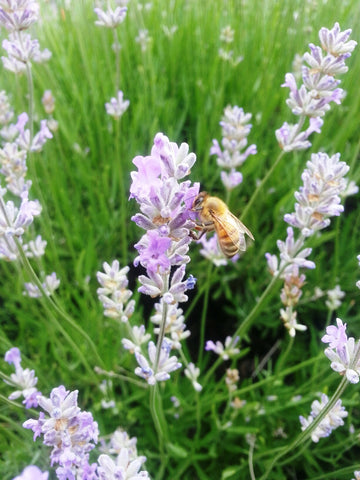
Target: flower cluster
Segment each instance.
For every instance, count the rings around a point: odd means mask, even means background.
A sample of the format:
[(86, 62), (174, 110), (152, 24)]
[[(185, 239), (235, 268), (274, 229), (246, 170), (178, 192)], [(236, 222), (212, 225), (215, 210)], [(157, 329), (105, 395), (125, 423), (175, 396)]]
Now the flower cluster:
[[(313, 442), (317, 443), (320, 438), (324, 438), (329, 436), (333, 430), (344, 424), (343, 418), (347, 418), (348, 414), (340, 399), (339, 399), (329, 413), (324, 417), (311, 434), (311, 438)], [(302, 416), (299, 417), (302, 430), (305, 430), (314, 420), (318, 416), (328, 403), (329, 400), (326, 394), (321, 394), (321, 401), (315, 400), (310, 407), (312, 408), (310, 416), (307, 419)]]
[[(345, 91), (337, 86), (341, 83), (335, 76), (346, 72), (348, 68), (345, 64), (345, 60), (349, 58), (357, 43), (348, 39), (351, 33), (351, 28), (342, 32), (337, 22), (331, 30), (322, 27), (319, 32), (321, 47), (309, 43), (310, 53), (305, 53), (303, 57), (302, 74), (302, 85), (298, 88), (293, 74), (287, 73), (285, 77), (285, 83), (281, 86), (290, 88), (290, 93), (287, 103), (293, 114), (299, 116), (299, 121), (295, 124), (284, 123), (282, 127), (276, 131), (276, 136), (281, 148), (285, 151), (301, 150), (308, 148), (311, 144), (308, 138), (313, 132), (320, 133), (323, 122), (322, 118), (329, 109), (332, 102), (340, 104), (345, 95)], [(309, 118), (309, 127), (302, 130), (306, 118)]]
[(0, 25), (6, 28), (9, 33), (8, 39), (3, 39), (2, 46), (6, 50), (8, 57), (2, 57), (3, 64), (5, 68), (17, 74), (23, 73), (31, 64), (32, 61), (41, 62), (48, 60), (52, 53), (46, 49), (41, 52), (38, 40), (31, 37), (31, 35), (25, 32), (33, 24), (38, 20), (39, 12), (39, 5), (37, 1), (31, 0), (15, 0), (11, 1), (1, 2), (0, 7)]
[(21, 365), (21, 357), (20, 350), (15, 347), (7, 351), (4, 358), (7, 363), (14, 365), (15, 369), (15, 373), (11, 373), (9, 381), (6, 380), (7, 383), (17, 388), (8, 398), (14, 400), (22, 396), (24, 397), (23, 403), (26, 408), (36, 408), (38, 404), (38, 398), (41, 394), (35, 386), (36, 386), (38, 380), (35, 376), (35, 370), (23, 369)]
[(155, 307), (157, 312), (151, 319), (157, 326), (154, 331), (159, 337), (157, 346), (149, 341), (147, 357), (140, 350), (146, 338), (145, 329), (136, 329), (137, 341), (127, 339), (123, 339), (123, 345), (135, 354), (139, 367), (134, 371), (150, 384), (170, 378), (168, 373), (182, 366), (174, 356), (170, 356), (170, 350), (181, 348), (181, 341), (189, 336), (181, 310), (177, 303), (187, 301), (186, 291), (194, 287), (196, 281), (191, 275), (184, 281), (186, 266), (190, 259), (187, 254), (191, 240), (189, 233), (194, 224), (194, 214), (191, 210), (193, 201), (199, 190), (199, 184), (192, 186), (190, 181), (179, 181), (188, 175), (196, 159), (195, 154), (189, 152), (189, 147), (184, 143), (179, 147), (160, 132), (155, 137), (150, 157), (136, 156), (133, 161), (139, 171), (131, 172), (132, 182), (130, 189), (130, 198), (134, 198), (139, 205), (141, 212), (133, 216), (132, 220), (146, 232), (135, 246), (138, 252), (134, 262), (135, 266), (141, 265), (146, 270), (146, 275), (139, 275), (140, 286), (139, 291), (154, 298), (159, 296), (159, 302)]
[(342, 375), (346, 375), (349, 382), (354, 384), (359, 382), (360, 370), (360, 341), (356, 343), (354, 337), (348, 337), (346, 333), (346, 324), (343, 324), (341, 319), (337, 318), (336, 320), (337, 326), (331, 325), (326, 328), (326, 335), (323, 336), (321, 340), (330, 345), (325, 350), (325, 354), (331, 362), (331, 368)]
[[(46, 296), (51, 296), (54, 292), (60, 285), (60, 281), (57, 277), (55, 271), (51, 274), (46, 276), (44, 281), (42, 284), (42, 289)], [(38, 286), (30, 282), (27, 282), (24, 284), (25, 288), (24, 294), (32, 298), (40, 298), (43, 294)]]
[(120, 263), (115, 259), (110, 266), (107, 262), (103, 263), (104, 272), (97, 272), (97, 280), (101, 286), (97, 291), (98, 296), (104, 307), (104, 315), (111, 318), (117, 319), (126, 323), (134, 311), (135, 305), (135, 300), (129, 300), (132, 295), (131, 290), (127, 289), (128, 283), (127, 274), (129, 270), (128, 266), (120, 269)]
[[(311, 252), (311, 248), (304, 248), (305, 239), (330, 225), (330, 217), (340, 215), (344, 208), (341, 204), (340, 194), (346, 189), (347, 181), (344, 177), (349, 169), (348, 165), (340, 160), (340, 154), (335, 154), (330, 158), (325, 152), (311, 155), (311, 161), (307, 161), (307, 166), (302, 175), (303, 184), (295, 195), (296, 200), (294, 213), (284, 215), (284, 220), (291, 225), (287, 230), (287, 237), (285, 241), (278, 240), (277, 244), (280, 251), (280, 263), (276, 255), (266, 254), (269, 269), (272, 275), (277, 276), (284, 279), (285, 285), (281, 295), (282, 302), (286, 308), (281, 310), (281, 317), (291, 336), (295, 336), (296, 330), (303, 330), (307, 328), (297, 323), (297, 314), (293, 307), (297, 304), (301, 294), (301, 288), (305, 281), (305, 275), (299, 273), (299, 268), (315, 268), (315, 263), (307, 259)], [(300, 232), (299, 238), (295, 238), (293, 227), (298, 228)]]
[(31, 429), (34, 433), (34, 440), (43, 434), (43, 443), (48, 446), (53, 447), (50, 457), (51, 459), (51, 464), (60, 464), (56, 471), (59, 479), (76, 478), (76, 473), (80, 471), (95, 470), (97, 464), (89, 465), (88, 461), (89, 453), (94, 447), (98, 439), (98, 427), (90, 412), (82, 412), (77, 404), (78, 391), (69, 392), (63, 385), (53, 389), (49, 398), (42, 396), (38, 397), (39, 406), (48, 414), (41, 412), (38, 420), (30, 419), (24, 422), (24, 428)]
[(253, 155), (257, 153), (256, 145), (251, 145), (247, 147), (247, 137), (251, 130), (252, 126), (249, 122), (252, 114), (244, 113), (243, 109), (237, 106), (227, 106), (224, 111), (224, 115), (220, 123), (223, 137), (221, 143), (222, 149), (217, 140), (213, 139), (213, 144), (210, 150), (210, 155), (217, 155), (217, 165), (224, 169), (221, 173), (221, 181), (229, 192), (242, 182), (242, 174), (235, 169), (240, 167), (245, 161), (249, 155)]

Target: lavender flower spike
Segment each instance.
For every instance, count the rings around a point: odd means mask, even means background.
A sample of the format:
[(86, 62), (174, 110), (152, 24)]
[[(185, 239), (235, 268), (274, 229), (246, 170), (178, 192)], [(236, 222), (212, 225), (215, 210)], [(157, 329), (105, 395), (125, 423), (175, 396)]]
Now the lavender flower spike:
[[(275, 132), (280, 147), (285, 151), (299, 150), (308, 148), (311, 144), (308, 138), (311, 133), (320, 131), (322, 124), (321, 119), (330, 108), (332, 102), (340, 104), (345, 95), (345, 91), (338, 87), (341, 81), (334, 76), (347, 72), (348, 68), (345, 64), (345, 60), (350, 56), (357, 43), (353, 41), (347, 41), (350, 35), (351, 29), (341, 32), (337, 22), (331, 31), (322, 27), (319, 33), (321, 47), (309, 43), (310, 53), (305, 53), (303, 57), (302, 74), (302, 85), (298, 88), (295, 77), (292, 73), (287, 73), (282, 87), (288, 87), (290, 91), (289, 96), (286, 102), (293, 114), (299, 116), (299, 123), (290, 126), (286, 121), (283, 126)], [(310, 127), (302, 131), (303, 124), (307, 117), (310, 121)]]
[(93, 419), (91, 413), (81, 411), (77, 404), (78, 391), (68, 392), (63, 385), (52, 390), (49, 398), (42, 396), (39, 399), (39, 406), (47, 413), (41, 412), (38, 420), (32, 419), (25, 421), (23, 426), (34, 431), (34, 440), (39, 436), (44, 435), (43, 444), (53, 447), (50, 457), (51, 459), (51, 464), (59, 464), (58, 473), (63, 476), (59, 478), (76, 478), (76, 472), (87, 467), (88, 463), (88, 453), (93, 449), (98, 438), (98, 428), (97, 424)]
[(4, 358), (7, 363), (13, 364), (15, 368), (15, 372), (10, 375), (11, 382), (5, 382), (17, 387), (18, 389), (8, 396), (9, 400), (14, 400), (22, 396), (24, 397), (23, 403), (26, 408), (38, 407), (38, 398), (41, 394), (35, 386), (36, 386), (38, 380), (35, 376), (35, 370), (23, 369), (21, 365), (21, 357), (20, 350), (15, 347), (7, 351)]
[(331, 368), (342, 375), (346, 375), (349, 382), (355, 384), (359, 382), (360, 376), (360, 341), (355, 342), (353, 337), (348, 337), (346, 333), (346, 324), (342, 323), (341, 319), (336, 318), (337, 327), (332, 325), (327, 327), (326, 334), (322, 338), (323, 343), (329, 343), (329, 347), (325, 349), (325, 354), (331, 362)]
[[(323, 419), (313, 432), (311, 438), (314, 443), (318, 442), (320, 438), (328, 437), (333, 430), (344, 424), (343, 418), (347, 418), (348, 413), (345, 409), (345, 407), (341, 405), (341, 400), (339, 399), (331, 410)], [(322, 394), (320, 403), (317, 399), (311, 404), (312, 410), (310, 415), (307, 419), (301, 416), (300, 417), (300, 421), (303, 431), (309, 426), (325, 407), (329, 400), (326, 394)]]

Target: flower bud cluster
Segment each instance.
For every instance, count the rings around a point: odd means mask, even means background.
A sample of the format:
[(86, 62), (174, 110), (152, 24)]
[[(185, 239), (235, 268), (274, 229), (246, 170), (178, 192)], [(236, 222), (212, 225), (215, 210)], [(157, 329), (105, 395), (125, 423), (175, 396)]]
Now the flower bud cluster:
[[(285, 77), (285, 83), (281, 86), (290, 88), (290, 94), (286, 103), (295, 115), (300, 116), (297, 124), (289, 125), (286, 121), (281, 128), (276, 131), (276, 137), (280, 146), (284, 151), (301, 150), (312, 146), (308, 138), (313, 132), (320, 133), (323, 122), (322, 118), (329, 109), (332, 102), (340, 104), (345, 95), (344, 89), (338, 88), (341, 80), (335, 79), (337, 75), (347, 72), (348, 68), (345, 64), (345, 60), (350, 57), (352, 52), (358, 43), (348, 39), (351, 33), (351, 29), (342, 32), (337, 21), (331, 30), (322, 27), (319, 32), (321, 47), (309, 43), (310, 53), (305, 53), (303, 57), (302, 74), (302, 85), (298, 89), (295, 77), (292, 73), (287, 73)], [(309, 117), (309, 127), (302, 131), (304, 120)]]
[(224, 169), (221, 173), (221, 179), (226, 189), (230, 191), (242, 182), (243, 178), (241, 173), (235, 169), (242, 165), (249, 155), (253, 155), (257, 153), (256, 145), (251, 145), (247, 148), (247, 137), (251, 130), (252, 126), (249, 122), (252, 114), (244, 113), (243, 109), (237, 106), (226, 106), (223, 117), (220, 123), (223, 137), (221, 143), (222, 149), (217, 140), (213, 139), (213, 145), (210, 150), (210, 155), (217, 155), (217, 165)]

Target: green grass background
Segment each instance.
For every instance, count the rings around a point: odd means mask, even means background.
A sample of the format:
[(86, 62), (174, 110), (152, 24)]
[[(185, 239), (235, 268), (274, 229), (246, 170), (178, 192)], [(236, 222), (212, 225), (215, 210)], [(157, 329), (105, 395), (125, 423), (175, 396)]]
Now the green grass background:
[[(298, 415), (308, 416), (311, 404), (320, 390), (332, 394), (340, 380), (330, 369), (320, 339), (330, 317), (323, 300), (311, 301), (316, 285), (326, 291), (339, 283), (347, 295), (337, 315), (347, 322), (351, 335), (360, 337), (359, 294), (354, 284), (360, 277), (356, 255), (360, 254), (358, 195), (347, 199), (345, 214), (333, 220), (330, 228), (311, 241), (316, 270), (307, 272), (307, 283), (298, 309), (299, 321), (308, 325), (308, 332), (298, 334), (284, 365), (281, 359), (290, 340), (279, 319), (280, 283), (273, 291), (242, 344), (243, 354), (231, 365), (240, 369), (241, 378), (239, 396), (248, 403), (238, 413), (230, 409), (223, 375), (230, 362), (215, 371), (199, 396), (179, 371), (161, 389), (168, 430), (166, 454), (161, 456), (154, 441), (154, 429), (149, 411), (149, 391), (118, 379), (113, 380), (117, 412), (101, 410), (100, 376), (93, 373), (95, 365), (121, 373), (134, 371), (134, 360), (121, 349), (122, 326), (104, 317), (96, 293), (96, 273), (104, 261), (120, 260), (121, 265), (131, 265), (136, 253), (133, 246), (142, 233), (130, 220), (137, 207), (128, 197), (133, 156), (149, 153), (155, 134), (160, 130), (176, 143), (187, 142), (198, 157), (190, 178), (201, 183), (203, 188), (223, 197), (216, 160), (208, 155), (213, 138), (221, 139), (220, 119), (226, 104), (236, 105), (253, 114), (249, 143), (256, 143), (259, 154), (249, 157), (243, 167), (244, 183), (232, 194), (230, 207), (238, 216), (280, 152), (273, 132), (285, 122), (296, 123), (285, 103), (289, 90), (280, 88), (296, 54), (304, 54), (310, 42), (318, 44), (318, 30), (324, 26), (331, 29), (337, 20), (342, 29), (353, 28), (352, 39), (359, 41), (360, 7), (358, 0), (306, 1), (302, 0), (152, 1), (148, 10), (143, 3), (130, 0), (126, 21), (117, 29), (120, 43), (120, 87), (131, 106), (118, 123), (106, 115), (104, 103), (116, 94), (115, 61), (112, 32), (95, 26), (92, 1), (70, 1), (70, 7), (58, 2), (41, 2), (42, 19), (35, 28), (42, 47), (51, 49), (52, 59), (46, 64), (33, 66), (37, 119), (45, 118), (40, 101), (45, 88), (51, 90), (56, 99), (55, 117), (60, 126), (41, 154), (31, 158), (28, 177), (33, 180), (32, 196), (40, 199), (44, 210), (34, 227), (48, 242), (45, 257), (33, 267), (37, 271), (56, 272), (62, 283), (56, 297), (73, 321), (67, 321), (41, 301), (23, 297), (23, 282), (29, 279), (19, 264), (1, 263), (0, 354), (17, 345), (23, 353), (23, 365), (36, 370), (40, 390), (47, 395), (53, 387), (63, 384), (69, 389), (79, 389), (79, 405), (92, 412), (103, 434), (110, 434), (118, 424), (138, 439), (138, 452), (147, 456), (146, 467), (152, 478), (193, 479), (236, 479), (249, 478), (247, 433), (255, 433), (254, 471), (259, 477), (280, 447), (289, 443), (300, 431)], [(216, 269), (199, 255), (197, 246), (192, 246), (188, 269), (199, 281), (189, 303), (183, 306), (192, 335), (183, 350), (196, 363), (200, 354), (202, 374), (206, 374), (215, 356), (199, 353), (201, 318), (206, 318), (205, 339), (222, 340), (233, 333), (256, 303), (270, 280), (264, 252), (277, 253), (276, 240), (286, 238), (284, 213), (293, 211), (294, 192), (301, 185), (301, 174), (312, 152), (341, 153), (341, 158), (351, 166), (349, 177), (359, 183), (360, 65), (358, 46), (348, 62), (349, 72), (341, 77), (347, 97), (326, 115), (321, 135), (314, 136), (310, 150), (285, 155), (244, 220), (257, 240), (238, 263)], [(353, 470), (359, 467), (359, 390), (355, 384), (347, 388), (343, 401), (350, 413), (345, 425), (317, 445), (306, 444), (276, 466), (269, 479), (351, 479)], [(9, 480), (32, 462), (47, 470), (48, 449), (21, 427), (29, 412), (0, 402), (0, 477)], [(2, 68), (0, 88), (8, 92), (18, 115), (28, 107), (26, 77), (17, 78)], [(229, 24), (235, 30), (234, 55), (245, 57), (236, 67), (218, 57), (220, 31)], [(151, 303), (136, 293), (138, 271), (132, 267), (129, 278), (138, 305), (132, 323), (148, 323)], [(248, 375), (276, 343), (276, 352), (254, 382)], [(135, 40), (140, 28), (147, 28), (152, 40), (145, 53)], [(180, 419), (174, 417), (175, 411), (169, 398), (174, 394), (181, 400)], [(172, 38), (167, 37), (162, 26), (178, 26)], [(1, 384), (0, 393), (6, 397), (11, 393), (8, 386)], [(287, 437), (273, 435), (281, 427)], [(292, 400), (297, 394), (302, 396), (298, 403)], [(354, 425), (355, 433), (349, 434), (349, 425)], [(1, 370), (11, 372), (5, 363)]]

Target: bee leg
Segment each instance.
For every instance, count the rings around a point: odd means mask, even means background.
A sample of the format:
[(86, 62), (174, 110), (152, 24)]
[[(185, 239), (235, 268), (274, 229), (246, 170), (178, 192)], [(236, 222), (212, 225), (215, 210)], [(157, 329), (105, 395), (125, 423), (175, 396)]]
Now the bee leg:
[(195, 228), (196, 231), (192, 230), (189, 232), (189, 236), (194, 240), (199, 240), (206, 232), (206, 231), (203, 226), (199, 225), (195, 226)]

